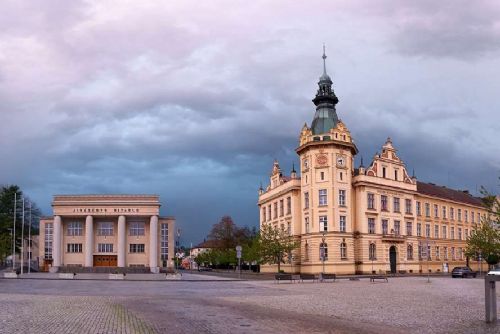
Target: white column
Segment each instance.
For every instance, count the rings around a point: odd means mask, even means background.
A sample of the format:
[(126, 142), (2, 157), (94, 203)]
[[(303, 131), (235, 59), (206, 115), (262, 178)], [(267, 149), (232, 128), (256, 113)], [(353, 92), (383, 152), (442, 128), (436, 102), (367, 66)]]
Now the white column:
[(93, 221), (93, 217), (89, 215), (89, 216), (86, 217), (85, 230), (85, 261), (84, 266), (87, 267), (92, 267), (93, 265), (93, 258), (94, 242)]
[(53, 226), (53, 240), (52, 245), (53, 249), (52, 253), (53, 259), (53, 267), (60, 267), (61, 265), (62, 253), (61, 249), (62, 245), (62, 221), (60, 216), (56, 216), (54, 217)]
[(126, 255), (126, 220), (125, 216), (119, 216), (118, 221), (118, 243), (117, 241), (118, 250), (117, 263), (118, 267), (125, 267), (126, 265), (126, 259), (125, 261)]
[(158, 216), (151, 216), (150, 221), (150, 232), (149, 253), (150, 257), (149, 264), (151, 272), (159, 272), (158, 263)]

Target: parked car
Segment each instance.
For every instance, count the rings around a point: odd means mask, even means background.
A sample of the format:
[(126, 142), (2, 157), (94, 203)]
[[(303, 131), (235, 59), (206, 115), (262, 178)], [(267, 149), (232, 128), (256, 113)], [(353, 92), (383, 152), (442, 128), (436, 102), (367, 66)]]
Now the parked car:
[(500, 275), (500, 265), (496, 265), (493, 269), (488, 272), (488, 275)]
[(212, 268), (208, 267), (206, 267), (200, 266), (199, 268), (198, 266), (198, 271), (212, 271)]
[(477, 273), (473, 271), (468, 267), (454, 267), (452, 271), (452, 277), (454, 278), (458, 277), (462, 278), (473, 277), (475, 278), (477, 274)]

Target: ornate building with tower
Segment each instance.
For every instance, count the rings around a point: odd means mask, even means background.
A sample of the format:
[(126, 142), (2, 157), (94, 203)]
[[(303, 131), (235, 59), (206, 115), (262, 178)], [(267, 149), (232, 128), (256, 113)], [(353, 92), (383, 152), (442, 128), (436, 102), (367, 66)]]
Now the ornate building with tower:
[[(369, 165), (355, 167), (354, 158), (359, 152), (347, 126), (338, 118), (336, 108), (339, 101), (332, 87), (332, 81), (326, 70), (326, 55), (323, 54), (323, 72), (318, 83), (318, 90), (313, 100), (316, 110), (310, 128), (306, 123), (301, 129), (297, 151), (300, 163), (300, 174), (293, 168), (289, 177), (284, 175), (277, 160), (273, 165), (269, 183), (266, 187), (259, 190), (260, 225), (269, 224), (285, 229), (300, 242), (300, 246), (282, 267), (289, 271), (307, 273), (329, 273), (346, 274), (380, 272), (407, 273), (451, 271), (453, 267), (468, 264), (477, 268), (477, 262), (467, 259), (464, 254), (467, 238), (486, 213), (480, 199), (472, 196), (467, 192), (418, 181), (414, 175), (410, 176), (404, 163), (399, 157), (390, 137), (383, 145), (380, 153), (376, 153)], [(263, 271), (276, 271), (275, 265), (263, 266)]]

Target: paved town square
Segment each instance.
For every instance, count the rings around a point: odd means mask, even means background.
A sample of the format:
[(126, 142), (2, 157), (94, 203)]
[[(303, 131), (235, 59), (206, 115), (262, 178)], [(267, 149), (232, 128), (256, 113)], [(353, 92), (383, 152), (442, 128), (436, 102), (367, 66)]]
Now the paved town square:
[(256, 333), (429, 333), (499, 333), (500, 325), (487, 325), (484, 321), (484, 281), (480, 279), (453, 279), (446, 277), (432, 277), (430, 283), (423, 277), (390, 278), (388, 283), (370, 283), (368, 279), (354, 281), (343, 279), (333, 283), (276, 283), (272, 281), (259, 281), (211, 280), (211, 276), (184, 274), (181, 281), (125, 281), (86, 280), (0, 279), (0, 333)]

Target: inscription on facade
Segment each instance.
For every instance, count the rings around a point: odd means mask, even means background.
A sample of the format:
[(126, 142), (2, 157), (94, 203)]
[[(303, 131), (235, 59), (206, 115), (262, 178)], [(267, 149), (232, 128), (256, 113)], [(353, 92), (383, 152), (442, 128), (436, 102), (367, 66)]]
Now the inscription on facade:
[(139, 213), (141, 209), (137, 208), (86, 208), (73, 208), (73, 213)]

